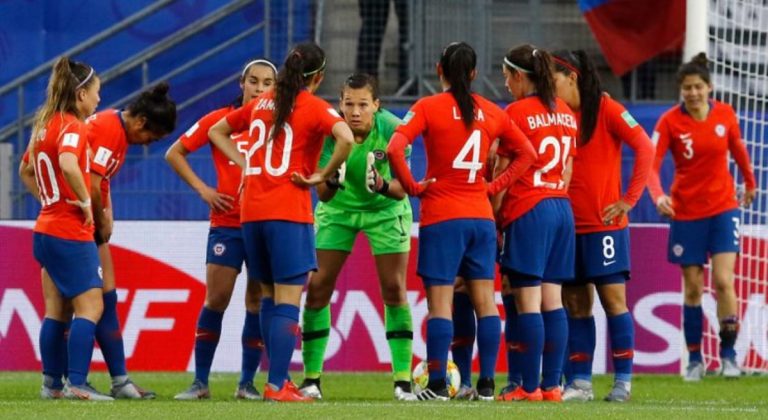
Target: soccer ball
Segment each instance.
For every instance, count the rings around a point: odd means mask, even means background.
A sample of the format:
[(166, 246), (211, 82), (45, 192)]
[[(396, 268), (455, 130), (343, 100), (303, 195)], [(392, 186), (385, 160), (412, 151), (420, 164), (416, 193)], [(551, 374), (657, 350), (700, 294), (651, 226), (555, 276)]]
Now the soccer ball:
[[(426, 359), (417, 364), (414, 369), (412, 375), (416, 394), (427, 388), (429, 379), (428, 365)], [(452, 360), (448, 360), (447, 367), (447, 375), (446, 379), (449, 395), (452, 399), (457, 393), (461, 384), (461, 379), (459, 370), (456, 364)]]

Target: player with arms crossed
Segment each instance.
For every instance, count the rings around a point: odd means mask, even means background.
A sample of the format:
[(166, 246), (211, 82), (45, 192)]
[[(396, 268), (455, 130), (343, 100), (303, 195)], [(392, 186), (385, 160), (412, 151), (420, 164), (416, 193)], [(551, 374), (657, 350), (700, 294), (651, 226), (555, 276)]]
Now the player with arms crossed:
[[(91, 183), (90, 170), (91, 156), (84, 119), (94, 112), (99, 102), (100, 80), (89, 65), (62, 57), (54, 64), (45, 102), (36, 115), (32, 136), (27, 151), (29, 165), (22, 163), (20, 170), (21, 177), (27, 187), (40, 200), (42, 207), (34, 228), (33, 248), (34, 256), (43, 268), (42, 287), (45, 305), (45, 314), (40, 331), (40, 350), (43, 368), (42, 399), (68, 398), (95, 401), (112, 401), (112, 397), (99, 393), (86, 382), (93, 350), (96, 326), (103, 312), (101, 268), (97, 248), (94, 242), (94, 220), (90, 195)], [(65, 341), (65, 329), (71, 320), (69, 336)], [(66, 388), (62, 379), (66, 370), (68, 380)], [(74, 310), (74, 321), (69, 306), (70, 302)], [(31, 182), (30, 174), (36, 182)]]
[[(266, 59), (256, 59), (248, 62), (242, 70), (239, 82), (242, 93), (231, 105), (213, 111), (199, 120), (169, 148), (166, 154), (166, 160), (181, 178), (196, 191), (211, 209), (210, 216), (211, 225), (206, 246), (206, 300), (198, 318), (195, 339), (195, 379), (187, 390), (174, 396), (178, 400), (210, 399), (208, 380), (212, 363), (221, 332), (224, 313), (229, 304), (238, 275), (246, 258), (240, 221), (239, 189), (242, 177), (242, 169), (229, 159), (210, 142), (208, 132), (212, 125), (237, 108), (243, 106), (262, 93), (273, 89), (278, 69)], [(242, 333), (242, 355), (241, 376), (235, 394), (235, 398), (252, 400), (262, 398), (252, 383), (260, 362), (264, 345), (261, 330), (259, 313), (261, 294), (258, 281), (248, 278), (245, 299), (246, 312)], [(217, 182), (215, 189), (207, 185), (192, 169), (186, 156), (210, 143)], [(247, 131), (231, 134), (231, 140), (244, 155), (247, 142)]]
[[(607, 316), (615, 378), (612, 388), (605, 401), (624, 402), (630, 400), (633, 355), (634, 351), (634, 324), (626, 303), (626, 282), (630, 276), (630, 246), (627, 214), (641, 196), (653, 160), (653, 147), (646, 133), (625, 108), (602, 91), (598, 74), (592, 62), (583, 50), (553, 52), (557, 95), (565, 101), (578, 116), (578, 153), (574, 160), (572, 179), (568, 190), (574, 212), (576, 229), (576, 250), (575, 281), (563, 285), (563, 300), (569, 315), (569, 361), (572, 373), (563, 394), (563, 400), (587, 401), (594, 399), (592, 384), (592, 363), (596, 342), (595, 322), (592, 312), (595, 287)], [(629, 186), (623, 196), (621, 190), (621, 143), (625, 143), (635, 151), (635, 161)]]
[[(567, 317), (563, 308), (561, 295), (562, 283), (573, 279), (575, 244), (573, 214), (567, 192), (572, 170), (577, 132), (576, 119), (567, 104), (556, 96), (549, 53), (529, 45), (523, 45), (512, 49), (505, 55), (502, 65), (506, 86), (515, 99), (506, 109), (507, 114), (529, 139), (538, 154), (538, 160), (505, 192), (497, 218), (504, 235), (499, 260), (502, 271), (502, 297), (506, 313), (505, 337), (508, 349), (508, 386), (498, 395), (501, 401), (561, 401), (560, 381), (568, 336)], [(509, 153), (500, 146), (498, 170), (504, 169), (510, 159)]]
[[(449, 400), (446, 382), (447, 357), (453, 334), (451, 307), (456, 276), (461, 276), (465, 280), (477, 317), (477, 334), (480, 368), (477, 390), (481, 400), (493, 400), (495, 391), (494, 378), (500, 335), (500, 319), (494, 299), (493, 280), (495, 276), (496, 232), (489, 198), (514, 182), (534, 162), (536, 154), (524, 135), (496, 105), (471, 91), (471, 82), (476, 75), (476, 53), (467, 43), (452, 43), (445, 48), (436, 69), (444, 92), (417, 101), (406, 116), (404, 125), (399, 126), (389, 143), (388, 156), (395, 175), (409, 195), (421, 197), (418, 273), (424, 281), (429, 309), (427, 324), (427, 358), (429, 369), (429, 385), (417, 395), (420, 400)], [(492, 142), (497, 138), (501, 139), (499, 147), (517, 158), (489, 185), (483, 176), (483, 168)], [(426, 180), (417, 184), (406, 163), (405, 150), (422, 133), (428, 162)]]
[(94, 154), (91, 164), (91, 194), (96, 231), (94, 236), (103, 270), (103, 289), (104, 309), (103, 314), (96, 328), (96, 339), (102, 351), (112, 382), (111, 395), (116, 398), (141, 399), (154, 399), (155, 393), (137, 386), (128, 376), (122, 336), (117, 313), (117, 298), (115, 271), (109, 246), (109, 242), (113, 229), (113, 212), (110, 190), (110, 183), (124, 163), (129, 145), (147, 145), (169, 134), (175, 129), (176, 117), (175, 103), (166, 95), (169, 89), (168, 83), (160, 83), (143, 93), (124, 110), (107, 109), (92, 116), (87, 120), (89, 143)]
[[(317, 186), (320, 202), (315, 210), (318, 271), (310, 276), (302, 325), (302, 350), (306, 376), (300, 388), (304, 395), (321, 400), (320, 378), (331, 325), (330, 302), (338, 275), (351, 251), (359, 232), (364, 232), (370, 244), (375, 260), (384, 306), (386, 336), (391, 351), (395, 398), (399, 400), (416, 400), (411, 390), (412, 337), (413, 333), (411, 313), (406, 297), (406, 279), (411, 237), (412, 210), (402, 186), (391, 175), (385, 152), (390, 138), (397, 126), (401, 123), (400, 119), (380, 107), (377, 81), (371, 75), (357, 73), (350, 76), (345, 82), (341, 93), (340, 108), (355, 137), (355, 143), (343, 168), (344, 180), (334, 178)], [(334, 150), (333, 139), (326, 139), (319, 167), (325, 167)]]
[[(244, 169), (244, 187), (241, 198), (241, 218), (249, 278), (259, 281), (262, 286), (261, 323), (270, 365), (268, 379), (263, 396), (265, 400), (289, 402), (309, 401), (288, 378), (288, 370), (296, 341), (301, 293), (310, 271), (316, 270), (316, 260), (310, 187), (324, 182), (334, 174), (346, 160), (354, 141), (350, 128), (328, 103), (313, 95), (323, 80), (326, 62), (323, 50), (313, 43), (302, 43), (290, 51), (278, 76), (275, 90), (263, 94), (218, 122), (209, 131), (209, 138), (226, 156)], [(336, 141), (335, 149), (326, 166), (319, 172), (315, 172), (325, 136), (332, 134)], [(231, 140), (230, 134), (248, 130), (249, 141), (245, 159)]]
[[(684, 284), (683, 329), (689, 353), (689, 362), (684, 377), (684, 381), (700, 381), (705, 374), (701, 351), (703, 316), (701, 302), (704, 284), (704, 265), (711, 256), (711, 274), (717, 297), (717, 314), (719, 321), (721, 372), (723, 376), (733, 378), (741, 375), (734, 347), (739, 328), (738, 307), (734, 285), (734, 269), (739, 247), (739, 204), (728, 165), (728, 153), (733, 157), (743, 177), (746, 188), (740, 203), (747, 208), (756, 196), (756, 183), (747, 151), (742, 141), (737, 115), (729, 105), (710, 99), (709, 95), (713, 91), (706, 55), (701, 53), (679, 68), (677, 76), (682, 102), (663, 114), (653, 133), (653, 140), (656, 144), (656, 157), (653, 174), (649, 181), (649, 190), (659, 213), (672, 219), (669, 237), (668, 261), (681, 266)], [(668, 149), (674, 158), (675, 174), (671, 189), (671, 197), (665, 194), (657, 175)]]

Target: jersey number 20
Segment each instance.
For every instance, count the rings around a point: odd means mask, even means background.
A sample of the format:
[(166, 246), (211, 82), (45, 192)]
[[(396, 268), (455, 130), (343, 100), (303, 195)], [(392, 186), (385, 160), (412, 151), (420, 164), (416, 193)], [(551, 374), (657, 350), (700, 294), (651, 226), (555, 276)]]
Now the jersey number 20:
[[(293, 130), (287, 122), (283, 126), (284, 134), (283, 154), (279, 166), (275, 168), (272, 165), (272, 158), (274, 141), (268, 142), (264, 162), (267, 173), (273, 176), (280, 176), (287, 172), (290, 162), (290, 157), (293, 139)], [(257, 166), (252, 166), (251, 159), (255, 154), (266, 142), (267, 134), (271, 134), (274, 128), (271, 128), (268, 133), (264, 121), (257, 119), (251, 122), (249, 130), (249, 136), (253, 139), (254, 131), (258, 130), (257, 140), (246, 152), (245, 160), (246, 160), (245, 176), (262, 174), (262, 168)]]

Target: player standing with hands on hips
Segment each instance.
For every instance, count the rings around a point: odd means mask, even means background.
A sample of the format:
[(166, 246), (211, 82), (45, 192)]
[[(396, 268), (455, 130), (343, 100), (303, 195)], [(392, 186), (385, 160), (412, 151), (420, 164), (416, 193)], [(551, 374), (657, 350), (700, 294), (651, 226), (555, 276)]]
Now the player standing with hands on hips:
[[(573, 174), (569, 189), (576, 227), (576, 252), (575, 281), (563, 284), (563, 301), (569, 314), (569, 361), (572, 374), (563, 393), (563, 400), (585, 401), (594, 399), (592, 384), (592, 363), (596, 342), (595, 323), (592, 310), (595, 288), (606, 313), (615, 375), (612, 389), (606, 397), (605, 401), (624, 402), (630, 400), (634, 344), (634, 323), (626, 303), (626, 282), (630, 277), (630, 246), (627, 214), (640, 197), (652, 165), (653, 147), (646, 133), (625, 108), (602, 91), (598, 74), (591, 60), (583, 50), (571, 51), (555, 51), (553, 55), (557, 95), (566, 102), (577, 115), (579, 122), (578, 153), (574, 159)], [(621, 185), (621, 152), (623, 142), (635, 151), (635, 161), (629, 185), (623, 195)]]
[[(209, 138), (228, 158), (243, 168), (245, 177), (241, 200), (241, 218), (249, 278), (257, 280), (262, 284), (261, 324), (270, 363), (268, 379), (263, 396), (265, 400), (288, 402), (309, 401), (288, 378), (288, 370), (297, 338), (300, 297), (309, 272), (317, 269), (310, 187), (325, 182), (341, 167), (350, 152), (354, 139), (351, 129), (330, 105), (313, 94), (323, 81), (326, 61), (324, 50), (312, 43), (301, 43), (290, 51), (278, 76), (276, 88), (258, 97), (245, 106), (227, 115), (209, 130)], [(324, 138), (331, 134), (336, 140), (335, 149), (325, 168), (316, 173)], [(247, 130), (249, 134), (245, 159), (232, 142), (230, 134)]]
[[(669, 237), (668, 261), (681, 266), (684, 284), (683, 328), (690, 360), (684, 376), (684, 381), (700, 381), (705, 374), (701, 351), (703, 316), (701, 302), (704, 284), (704, 265), (711, 257), (711, 275), (717, 298), (717, 312), (721, 341), (720, 355), (721, 374), (726, 377), (737, 377), (741, 375), (734, 348), (739, 329), (738, 308), (734, 285), (734, 270), (739, 247), (739, 232), (740, 210), (733, 179), (728, 168), (728, 153), (733, 157), (744, 179), (746, 189), (740, 203), (747, 208), (756, 196), (756, 183), (747, 151), (742, 141), (737, 115), (729, 105), (709, 98), (713, 88), (705, 54), (701, 53), (680, 67), (677, 74), (682, 102), (665, 113), (658, 122), (653, 135), (656, 146), (656, 159), (648, 187), (659, 213), (672, 219)], [(658, 175), (664, 156), (668, 150), (672, 153), (675, 169), (670, 197), (664, 193)]]
[[(471, 83), (476, 74), (476, 52), (467, 43), (451, 43), (444, 49), (436, 68), (444, 92), (417, 101), (391, 139), (387, 152), (396, 177), (409, 195), (421, 197), (421, 210), (418, 273), (424, 281), (429, 309), (427, 324), (427, 358), (429, 369), (429, 385), (417, 395), (419, 400), (449, 400), (446, 382), (447, 357), (453, 334), (452, 307), (455, 280), (458, 275), (464, 279), (477, 315), (477, 337), (480, 365), (480, 375), (477, 386), (478, 399), (492, 401), (495, 393), (494, 377), (500, 336), (500, 318), (494, 298), (493, 280), (495, 276), (496, 234), (493, 212), (489, 198), (510, 185), (534, 162), (536, 155), (529, 141), (500, 108), (471, 90)], [(415, 181), (406, 162), (405, 149), (422, 133), (428, 162), (426, 181)], [(485, 182), (483, 167), (495, 138), (500, 138), (499, 154), (516, 157), (503, 173), (490, 184)]]

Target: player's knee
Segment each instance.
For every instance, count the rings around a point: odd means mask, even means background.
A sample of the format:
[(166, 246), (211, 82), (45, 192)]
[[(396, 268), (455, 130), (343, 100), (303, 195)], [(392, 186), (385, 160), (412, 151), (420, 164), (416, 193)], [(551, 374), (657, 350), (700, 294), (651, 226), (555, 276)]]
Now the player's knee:
[(686, 305), (692, 306), (696, 306), (700, 304), (702, 296), (703, 289), (700, 285), (686, 284), (684, 292), (684, 300)]
[(217, 312), (223, 312), (227, 309), (231, 296), (231, 291), (217, 290), (213, 290), (209, 289), (206, 298), (205, 306), (210, 309)]
[(383, 282), (381, 286), (382, 299), (386, 305), (402, 305), (407, 303), (405, 287), (401, 283), (397, 281), (390, 281), (386, 282)]
[(603, 307), (605, 311), (607, 316), (615, 316), (620, 315), (628, 311), (628, 308), (625, 301), (622, 299), (608, 299), (603, 302)]

